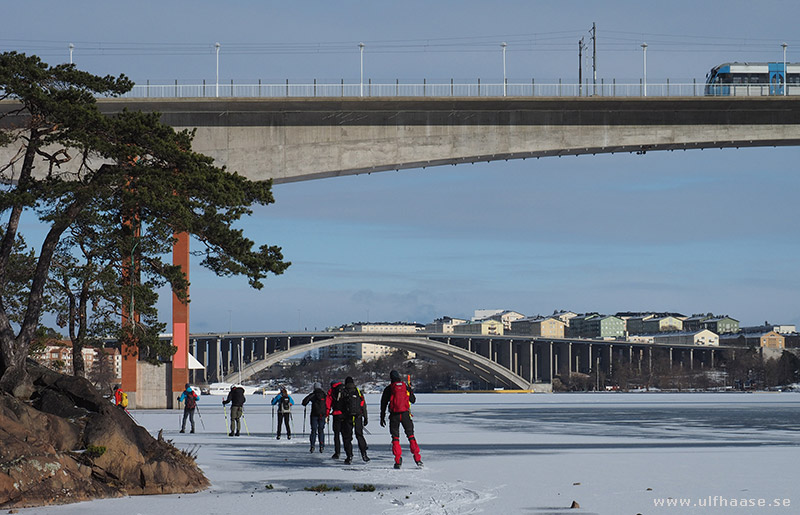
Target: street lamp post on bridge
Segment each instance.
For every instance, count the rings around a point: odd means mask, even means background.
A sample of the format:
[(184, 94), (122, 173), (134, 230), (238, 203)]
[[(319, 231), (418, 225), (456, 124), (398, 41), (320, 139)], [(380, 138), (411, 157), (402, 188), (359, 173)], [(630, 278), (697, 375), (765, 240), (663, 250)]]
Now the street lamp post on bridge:
[(788, 73), (786, 55), (787, 48), (788, 44), (784, 42), (781, 46), (782, 46), (783, 50), (783, 95), (786, 96), (788, 88)]
[(507, 86), (506, 63), (506, 51), (507, 43), (502, 41), (501, 45), (502, 49), (503, 61), (503, 96), (505, 97), (507, 94)]
[(641, 45), (643, 52), (643, 96), (647, 96), (647, 60), (646, 58), (648, 45), (644, 41)]
[(363, 68), (364, 70), (363, 63), (363, 56), (365, 44), (361, 41), (358, 46), (360, 50), (360, 96), (363, 97), (363, 87), (364, 77)]
[(215, 43), (216, 55), (216, 92), (215, 96), (219, 98), (219, 51), (221, 44), (218, 42)]

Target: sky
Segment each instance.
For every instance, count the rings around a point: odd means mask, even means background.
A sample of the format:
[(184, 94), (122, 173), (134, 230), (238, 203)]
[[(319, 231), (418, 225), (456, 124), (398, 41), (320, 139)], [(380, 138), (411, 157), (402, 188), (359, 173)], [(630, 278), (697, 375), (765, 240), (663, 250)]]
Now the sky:
[[(317, 330), (356, 321), (400, 321), (425, 323), (443, 316), (470, 318), (476, 309), (511, 309), (530, 316), (568, 309), (576, 312), (661, 311), (728, 314), (747, 326), (764, 323), (800, 324), (800, 229), (797, 225), (800, 149), (791, 147), (586, 156), (459, 165), (335, 178), (273, 186), (276, 203), (257, 210), (240, 225), (257, 244), (279, 245), (292, 265), (282, 276), (267, 278), (263, 290), (251, 291), (243, 278), (219, 278), (197, 266), (192, 266), (190, 332)], [(374, 82), (476, 80), (502, 82), (502, 42), (506, 42), (506, 68), (509, 82), (578, 81), (578, 40), (588, 44), (582, 64), (584, 77), (591, 76), (591, 26), (597, 24), (597, 80), (638, 81), (643, 71), (642, 41), (647, 43), (647, 83), (703, 81), (711, 67), (727, 61), (782, 61), (785, 41), (788, 61), (800, 61), (800, 41), (796, 29), (800, 5), (792, 1), (743, 2), (541, 1), (334, 2), (194, 1), (117, 3), (96, 1), (70, 2), (46, 1), (5, 3), (5, 26), (0, 38), (0, 49), (39, 54), (48, 63), (68, 62), (70, 42), (77, 67), (98, 74), (125, 74), (139, 84), (215, 82), (216, 72), (215, 42), (220, 42), (219, 82), (358, 82), (360, 70), (359, 42), (364, 42), (364, 77)], [(169, 322), (171, 295), (165, 291), (159, 304), (163, 322)]]

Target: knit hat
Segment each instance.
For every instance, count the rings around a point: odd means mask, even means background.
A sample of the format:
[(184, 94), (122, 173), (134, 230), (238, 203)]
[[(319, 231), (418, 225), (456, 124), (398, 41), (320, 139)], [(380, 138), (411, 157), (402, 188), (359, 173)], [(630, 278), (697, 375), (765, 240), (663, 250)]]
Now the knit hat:
[(390, 380), (394, 382), (397, 381), (401, 381), (401, 377), (398, 371), (394, 370), (393, 369), (390, 373)]
[(345, 380), (345, 384), (354, 384), (354, 379), (352, 377), (348, 376)]
[(316, 389), (321, 389), (322, 386), (320, 382), (316, 382), (313, 384), (313, 388)]

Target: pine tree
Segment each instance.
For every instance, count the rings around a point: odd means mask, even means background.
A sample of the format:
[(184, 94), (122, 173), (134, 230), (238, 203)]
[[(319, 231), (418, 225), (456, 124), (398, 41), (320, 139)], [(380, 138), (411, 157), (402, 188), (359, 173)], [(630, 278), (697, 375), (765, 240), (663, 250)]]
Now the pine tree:
[[(250, 206), (272, 204), (271, 182), (256, 183), (214, 165), (211, 158), (191, 151), (192, 131), (177, 132), (160, 122), (158, 113), (125, 112), (105, 117), (97, 107), (97, 96), (117, 96), (131, 89), (132, 84), (124, 75), (99, 77), (76, 69), (74, 65), (49, 66), (37, 57), (11, 52), (0, 55), (0, 138), (3, 154), (13, 156), (8, 163), (0, 163), (0, 213), (4, 217), (0, 245), (0, 285), (7, 284), (13, 272), (12, 263), (18, 253), (13, 251), (23, 216), (36, 216), (48, 229), (38, 250), (30, 277), (28, 297), (19, 312), (19, 323), (13, 323), (3, 290), (0, 306), (0, 388), (24, 399), (33, 391), (24, 364), (46, 302), (46, 286), (53, 281), (51, 266), (72, 255), (71, 270), (99, 275), (88, 279), (88, 303), (76, 308), (78, 324), (88, 322), (79, 310), (89, 308), (100, 288), (108, 288), (105, 299), (122, 311), (124, 302), (132, 288), (137, 311), (155, 305), (155, 287), (168, 282), (179, 297), (186, 300), (188, 283), (182, 271), (159, 257), (173, 244), (174, 233), (188, 232), (203, 245), (195, 254), (203, 256), (200, 264), (223, 276), (244, 275), (252, 288), (261, 288), (268, 273), (280, 274), (288, 267), (278, 246), (255, 246), (233, 223), (252, 212)], [(152, 326), (127, 328), (142, 334), (131, 335), (147, 347), (154, 331)], [(79, 249), (82, 244), (92, 251), (102, 247), (103, 255), (89, 264), (88, 254)], [(103, 277), (110, 263), (113, 274)], [(133, 265), (124, 265), (133, 256)]]

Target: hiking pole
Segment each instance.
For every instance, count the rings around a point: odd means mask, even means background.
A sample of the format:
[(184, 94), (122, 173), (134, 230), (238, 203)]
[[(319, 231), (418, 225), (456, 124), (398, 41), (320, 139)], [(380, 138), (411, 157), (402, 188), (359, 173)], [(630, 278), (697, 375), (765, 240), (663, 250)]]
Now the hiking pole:
[(127, 408), (123, 408), (123, 409), (134, 422), (138, 425), (139, 425), (137, 420), (135, 418), (130, 412)]
[(202, 426), (204, 430), (206, 429), (204, 424), (202, 416), (199, 409), (199, 406), (194, 407), (197, 411)]
[(242, 417), (241, 417), (243, 422), (245, 426), (246, 431), (248, 436), (250, 436), (249, 429), (246, 422), (246, 419), (243, 413), (242, 412)]

